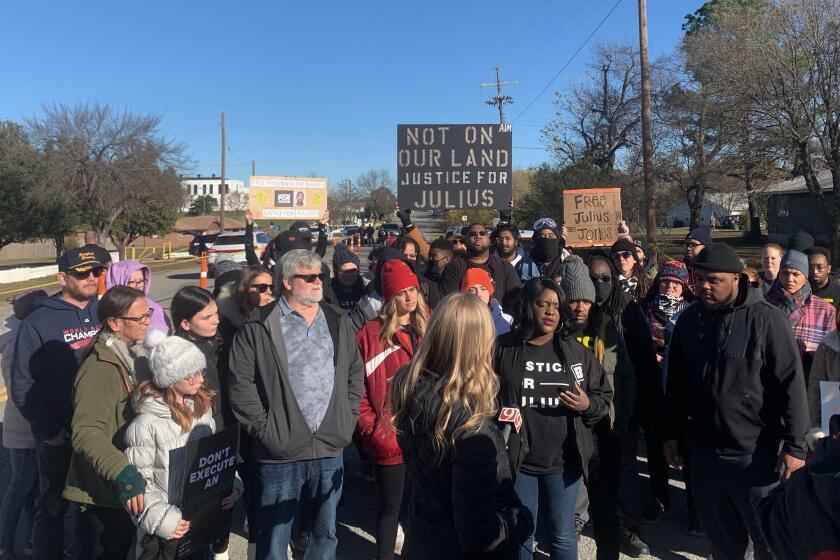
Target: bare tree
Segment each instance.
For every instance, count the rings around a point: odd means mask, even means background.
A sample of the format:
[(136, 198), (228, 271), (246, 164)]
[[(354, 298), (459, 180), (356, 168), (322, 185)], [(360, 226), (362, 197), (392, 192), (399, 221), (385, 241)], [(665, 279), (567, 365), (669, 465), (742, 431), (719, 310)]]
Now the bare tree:
[(735, 10), (723, 10), (715, 16), (714, 26), (705, 31), (707, 44), (714, 47), (714, 54), (709, 53), (703, 63), (721, 86), (731, 95), (751, 107), (752, 117), (761, 129), (786, 156), (791, 172), (804, 177), (808, 189), (815, 197), (832, 234), (832, 252), (835, 259), (840, 258), (840, 195), (829, 200), (816, 177), (822, 168), (830, 169), (834, 193), (840, 192), (840, 0), (777, 0), (768, 4), (767, 9), (749, 17)]
[(543, 131), (543, 137), (554, 150), (560, 165), (589, 163), (602, 170), (613, 170), (618, 152), (636, 142), (641, 115), (640, 102), (640, 76), (638, 67), (639, 55), (630, 45), (607, 44), (598, 46), (586, 81), (573, 87), (570, 93), (564, 95), (558, 92), (555, 102), (557, 109), (556, 117)]
[(731, 150), (732, 130), (732, 117), (722, 96), (705, 80), (705, 76), (691, 67), (682, 52), (670, 59), (670, 72), (665, 79), (666, 86), (655, 95), (654, 107), (661, 138), (657, 168), (660, 176), (668, 182), (678, 185), (684, 194), (690, 210), (690, 227), (699, 225), (705, 193), (716, 188), (715, 180), (723, 174), (723, 162)]
[(396, 197), (394, 193), (394, 181), (389, 170), (385, 169), (374, 169), (360, 174), (356, 181), (355, 186), (358, 196), (362, 199), (368, 218), (375, 221), (382, 220), (384, 216), (394, 212), (397, 204)]
[(144, 172), (150, 178), (180, 167), (184, 162), (182, 146), (164, 138), (158, 130), (161, 119), (158, 115), (139, 115), (127, 110), (114, 110), (109, 105), (95, 103), (70, 106), (59, 104), (44, 107), (44, 115), (26, 121), (30, 138), (46, 159), (50, 167), (61, 179), (61, 185), (41, 185), (41, 190), (48, 196), (78, 201), (86, 211), (92, 229), (103, 239), (109, 236), (114, 223), (131, 205), (142, 203), (144, 197), (158, 184), (143, 177)]
[(362, 198), (353, 183), (350, 179), (343, 179), (332, 186), (329, 193), (328, 200), (328, 207), (331, 218), (337, 219), (340, 224), (345, 224), (355, 219), (358, 215), (359, 211), (363, 205)]

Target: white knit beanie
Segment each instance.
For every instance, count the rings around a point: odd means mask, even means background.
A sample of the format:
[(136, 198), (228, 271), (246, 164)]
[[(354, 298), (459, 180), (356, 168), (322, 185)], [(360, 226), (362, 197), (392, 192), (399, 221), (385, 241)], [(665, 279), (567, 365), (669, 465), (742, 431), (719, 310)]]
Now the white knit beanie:
[(206, 368), (206, 358), (199, 348), (192, 343), (178, 336), (168, 336), (153, 348), (150, 358), (150, 366), (152, 371), (154, 385), (160, 388), (165, 388), (173, 385), (185, 378)]

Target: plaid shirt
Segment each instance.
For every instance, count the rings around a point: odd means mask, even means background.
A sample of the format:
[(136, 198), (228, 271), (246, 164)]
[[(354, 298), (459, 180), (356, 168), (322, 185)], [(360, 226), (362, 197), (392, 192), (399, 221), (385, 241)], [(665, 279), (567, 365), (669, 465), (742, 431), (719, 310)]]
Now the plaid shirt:
[[(793, 309), (788, 316), (798, 348), (801, 354), (814, 352), (825, 337), (837, 328), (835, 310), (833, 306), (821, 298), (811, 295)], [(769, 302), (779, 307), (784, 311), (785, 309), (779, 300), (781, 291), (776, 288), (767, 293), (767, 298)]]
[(829, 333), (836, 330), (836, 312), (833, 306), (821, 298), (812, 295), (804, 304), (793, 311), (789, 317), (792, 323), (794, 336), (801, 353), (815, 352), (818, 346)]

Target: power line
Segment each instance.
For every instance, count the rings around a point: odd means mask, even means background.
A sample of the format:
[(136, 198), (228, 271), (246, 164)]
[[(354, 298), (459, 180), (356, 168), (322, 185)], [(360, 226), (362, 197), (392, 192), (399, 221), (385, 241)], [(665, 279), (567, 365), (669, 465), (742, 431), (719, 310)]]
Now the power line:
[(623, 0), (617, 0), (615, 4), (594, 29), (581, 44), (578, 48), (567, 61), (538, 94), (512, 122), (516, 122), (520, 117), (526, 113), (554, 82), (560, 75), (571, 63), (587, 44), (617, 8)]
[[(526, 74), (554, 50), (565, 42), (567, 35), (564, 35), (560, 40), (543, 52), (542, 51), (559, 35), (568, 27), (573, 23), (586, 4), (586, 0), (583, 0), (578, 6), (569, 18), (567, 18), (563, 24), (535, 51), (530, 58), (523, 60), (520, 65), (526, 68), (518, 73), (519, 78)], [(589, 18), (593, 14), (597, 12), (603, 4), (605, 0), (600, 0), (591, 11), (580, 19), (577, 23), (581, 23)]]
[(504, 53), (500, 59), (500, 64), (504, 62), (506, 58), (514, 49), (519, 43), (526, 33), (535, 22), (537, 18), (545, 9), (551, 0), (545, 0), (541, 6), (537, 9), (530, 19), (517, 35), (512, 43)]

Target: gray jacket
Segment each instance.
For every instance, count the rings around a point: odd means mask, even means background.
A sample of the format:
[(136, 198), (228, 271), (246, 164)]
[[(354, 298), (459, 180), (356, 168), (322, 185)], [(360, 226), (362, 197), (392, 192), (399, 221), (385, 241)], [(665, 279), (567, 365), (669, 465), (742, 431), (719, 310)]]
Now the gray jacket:
[(326, 316), (334, 349), (335, 383), (326, 414), (318, 430), (314, 433), (310, 432), (290, 384), (286, 346), (275, 302), (253, 311), (237, 333), (230, 348), (228, 389), (230, 405), (237, 420), (245, 429), (252, 439), (251, 459), (263, 462), (290, 462), (339, 456), (350, 442), (357, 420), (363, 391), (362, 364), (356, 344), (355, 332), (350, 319), (341, 308), (322, 302), (321, 307)]
[[(128, 427), (125, 437), (127, 447), (125, 453), (129, 461), (136, 466), (147, 482), (143, 511), (139, 517), (138, 524), (145, 534), (153, 535), (170, 540), (182, 516), (179, 507), (182, 489), (179, 484), (170, 489), (169, 482), (183, 480), (186, 463), (185, 447), (188, 441), (210, 435), (216, 430), (211, 409), (200, 418), (195, 420), (190, 431), (183, 434), (179, 425), (173, 420), (168, 406), (157, 398), (147, 397), (139, 407), (134, 403), (137, 415)], [(170, 463), (170, 451), (181, 449), (180, 460)]]

